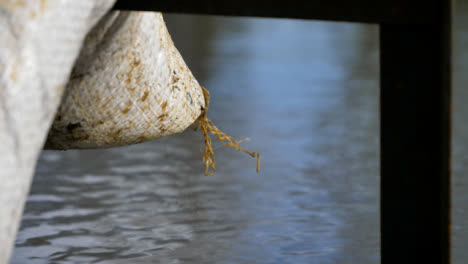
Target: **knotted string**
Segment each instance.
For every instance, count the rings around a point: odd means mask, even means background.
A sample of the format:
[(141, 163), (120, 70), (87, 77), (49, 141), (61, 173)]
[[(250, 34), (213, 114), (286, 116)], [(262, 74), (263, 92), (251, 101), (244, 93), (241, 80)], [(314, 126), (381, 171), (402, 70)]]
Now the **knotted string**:
[(256, 171), (259, 172), (260, 168), (260, 154), (257, 152), (253, 152), (244, 148), (240, 146), (240, 143), (250, 140), (249, 137), (238, 141), (232, 137), (228, 136), (223, 132), (217, 128), (211, 120), (207, 118), (207, 112), (209, 105), (210, 96), (208, 90), (202, 87), (205, 100), (205, 107), (197, 121), (198, 121), (198, 125), (205, 140), (205, 150), (203, 153), (203, 157), (202, 161), (205, 168), (205, 172), (204, 175), (207, 176), (212, 175), (216, 171), (215, 164), (215, 155), (212, 146), (212, 142), (209, 134), (214, 135), (215, 139), (222, 142), (223, 145), (230, 147), (238, 151), (244, 152), (257, 159), (257, 166)]

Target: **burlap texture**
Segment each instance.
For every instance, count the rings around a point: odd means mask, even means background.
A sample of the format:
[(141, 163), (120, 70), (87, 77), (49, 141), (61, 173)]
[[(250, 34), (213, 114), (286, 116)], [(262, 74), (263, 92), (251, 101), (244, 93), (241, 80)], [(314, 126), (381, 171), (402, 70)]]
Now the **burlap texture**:
[(200, 115), (205, 105), (202, 89), (186, 65), (173, 43), (160, 13), (115, 11), (108, 14), (88, 33), (66, 89), (48, 136), (45, 147), (49, 149), (94, 148), (117, 146), (137, 143), (180, 132), (192, 124)]

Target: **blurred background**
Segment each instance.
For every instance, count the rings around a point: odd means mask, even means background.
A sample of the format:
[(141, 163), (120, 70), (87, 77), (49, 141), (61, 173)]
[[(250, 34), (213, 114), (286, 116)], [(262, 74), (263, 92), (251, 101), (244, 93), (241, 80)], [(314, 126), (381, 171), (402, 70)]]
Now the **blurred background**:
[[(279, 19), (241, 18), (167, 14), (165, 18), (176, 45), (199, 82), (211, 91), (209, 116), (221, 130), (238, 139), (250, 137), (244, 146), (262, 154), (262, 170), (255, 173), (255, 159), (216, 143), (216, 163), (218, 171), (210, 177), (204, 177), (200, 151), (204, 146), (201, 133), (189, 130), (181, 134), (133, 146), (112, 149), (62, 152), (44, 151), (39, 160), (30, 196), (27, 202), (11, 263), (357, 263), (379, 263), (379, 58), (378, 29), (377, 25)], [(456, 2), (454, 31), (453, 162), (453, 263), (467, 263), (468, 225), (468, 102), (468, 18), (468, 3)]]

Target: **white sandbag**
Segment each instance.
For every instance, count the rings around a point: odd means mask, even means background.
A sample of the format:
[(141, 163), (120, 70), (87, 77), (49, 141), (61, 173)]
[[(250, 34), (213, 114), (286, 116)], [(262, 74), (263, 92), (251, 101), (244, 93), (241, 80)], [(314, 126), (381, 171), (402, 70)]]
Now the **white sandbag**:
[(203, 163), (205, 167), (205, 175), (210, 175), (216, 171), (214, 154), (211, 144), (210, 134), (227, 146), (247, 153), (258, 160), (257, 171), (260, 165), (259, 154), (240, 147), (240, 142), (228, 136), (216, 127), (207, 117), (209, 98), (209, 92), (201, 87), (192, 75), (173, 43), (160, 13), (140, 12), (122, 12), (116, 11), (108, 14), (89, 32), (76, 63), (45, 145), (46, 149), (74, 149), (109, 147), (138, 143), (181, 132), (195, 122), (199, 125), (205, 141), (205, 151), (203, 155)]
[(0, 264), (7, 263), (12, 248), (37, 159), (58, 106), (72, 67), (87, 32), (107, 11), (113, 4), (115, 0), (50, 0), (46, 1), (32, 0), (1, 0), (0, 5), (0, 206)]
[(202, 89), (186, 65), (173, 43), (160, 13), (144, 12), (129, 12), (115, 11), (108, 14), (89, 32), (73, 71), (49, 134), (45, 147), (49, 149), (91, 148), (118, 146), (137, 143), (176, 133), (181, 132), (197, 120), (205, 106), (205, 101)]

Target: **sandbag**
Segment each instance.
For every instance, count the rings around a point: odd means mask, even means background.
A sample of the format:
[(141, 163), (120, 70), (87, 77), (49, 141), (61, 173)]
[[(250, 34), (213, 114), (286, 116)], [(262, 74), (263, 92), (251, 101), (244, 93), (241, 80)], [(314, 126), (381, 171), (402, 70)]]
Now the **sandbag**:
[(49, 132), (45, 148), (58, 150), (96, 148), (119, 146), (138, 143), (181, 132), (190, 126), (199, 127), (205, 140), (205, 150), (202, 157), (206, 176), (215, 173), (215, 157), (211, 142), (210, 134), (227, 146), (246, 153), (257, 159), (257, 172), (260, 166), (260, 153), (249, 151), (239, 145), (247, 139), (238, 141), (222, 132), (208, 119), (209, 93), (195, 79), (175, 47), (167, 30), (161, 13), (113, 11), (106, 15), (88, 34), (73, 70), (61, 103)]
[(95, 24), (114, 4), (114, 0), (49, 0), (45, 1), (31, 0), (0, 0), (0, 7), (0, 169), (0, 263), (7, 263), (13, 246), (22, 211), (29, 189), (37, 159), (45, 141), (74, 62), (77, 57), (86, 34)]
[(165, 25), (161, 13), (113, 11), (103, 17), (87, 36), (68, 83), (61, 103), (49, 132), (45, 149), (76, 149), (110, 147), (138, 143), (181, 132), (195, 122), (206, 107), (202, 89), (186, 65), (173, 43)]

